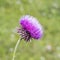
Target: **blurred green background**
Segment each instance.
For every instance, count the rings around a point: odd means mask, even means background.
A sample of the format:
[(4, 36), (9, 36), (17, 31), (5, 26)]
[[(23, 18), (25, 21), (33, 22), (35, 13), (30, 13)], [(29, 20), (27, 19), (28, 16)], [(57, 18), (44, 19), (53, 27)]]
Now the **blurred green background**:
[(44, 35), (42, 39), (37, 41), (38, 40), (33, 40), (30, 42), (25, 42), (24, 40), (22, 41), (21, 42), (18, 47), (17, 50), (15, 60), (60, 60), (60, 0), (0, 0), (0, 60), (12, 60), (13, 51), (17, 41), (19, 39), (19, 35), (16, 33), (15, 32), (16, 27), (20, 26), (19, 25), (19, 20), (21, 16), (28, 14), (36, 17), (42, 25), (44, 29)]

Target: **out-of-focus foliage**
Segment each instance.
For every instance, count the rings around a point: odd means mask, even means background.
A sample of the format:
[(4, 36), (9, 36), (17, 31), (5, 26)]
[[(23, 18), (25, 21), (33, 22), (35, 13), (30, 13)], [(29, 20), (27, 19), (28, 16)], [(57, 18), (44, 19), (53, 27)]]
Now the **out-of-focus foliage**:
[(0, 60), (12, 60), (13, 51), (16, 43), (19, 38), (19, 36), (16, 32), (15, 34), (15, 29), (18, 25), (19, 27), (19, 20), (22, 15), (24, 15), (28, 14), (36, 17), (42, 25), (44, 29), (44, 35), (42, 39), (37, 41), (38, 40), (33, 40), (30, 42), (24, 42), (26, 41), (22, 40), (19, 46), (18, 47), (16, 54), (15, 60), (60, 60), (60, 0), (0, 0)]

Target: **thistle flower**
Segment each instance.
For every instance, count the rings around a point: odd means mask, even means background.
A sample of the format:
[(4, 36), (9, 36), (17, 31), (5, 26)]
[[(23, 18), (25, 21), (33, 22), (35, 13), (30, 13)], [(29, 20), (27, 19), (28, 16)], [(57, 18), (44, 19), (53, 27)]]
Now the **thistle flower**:
[(19, 23), (21, 26), (22, 27), (18, 29), (18, 32), (24, 40), (29, 41), (30, 41), (31, 38), (38, 39), (40, 39), (42, 37), (43, 33), (43, 29), (41, 24), (39, 24), (39, 23), (35, 17), (28, 15), (26, 15), (22, 17), (21, 18), (19, 22)]
[(21, 17), (20, 21), (19, 22), (20, 26), (21, 24), (21, 28), (16, 29), (19, 31), (17, 31), (21, 36), (22, 38), (18, 40), (14, 49), (13, 56), (12, 60), (16, 59), (15, 58), (16, 48), (17, 50), (18, 44), (19, 44), (21, 39), (23, 39), (27, 41), (30, 41), (31, 38), (38, 39), (40, 39), (42, 37), (43, 33), (43, 29), (41, 25), (41, 23), (40, 25), (36, 18), (33, 18), (35, 17), (28, 15), (24, 15), (26, 16)]

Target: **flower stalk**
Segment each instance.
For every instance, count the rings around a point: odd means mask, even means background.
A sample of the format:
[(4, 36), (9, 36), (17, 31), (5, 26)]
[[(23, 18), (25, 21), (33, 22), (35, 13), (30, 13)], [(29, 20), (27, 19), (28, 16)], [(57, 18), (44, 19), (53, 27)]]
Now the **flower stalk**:
[(14, 49), (13, 56), (12, 60), (16, 59), (15, 58), (15, 55), (17, 48), (19, 44), (22, 39), (21, 37), (21, 39), (19, 38)]

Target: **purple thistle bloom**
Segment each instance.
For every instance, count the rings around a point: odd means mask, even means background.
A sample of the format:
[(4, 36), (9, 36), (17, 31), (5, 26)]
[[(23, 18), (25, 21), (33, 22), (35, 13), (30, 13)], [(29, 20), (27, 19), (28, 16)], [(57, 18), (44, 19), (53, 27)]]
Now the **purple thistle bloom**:
[(32, 38), (36, 39), (40, 39), (42, 37), (43, 33), (43, 29), (41, 25), (41, 23), (40, 25), (36, 18), (33, 18), (35, 17), (28, 15), (26, 15), (22, 17), (19, 22), (20, 23), (22, 28), (20, 28), (19, 27), (18, 32), (22, 37), (24, 39), (27, 41), (28, 41)]

